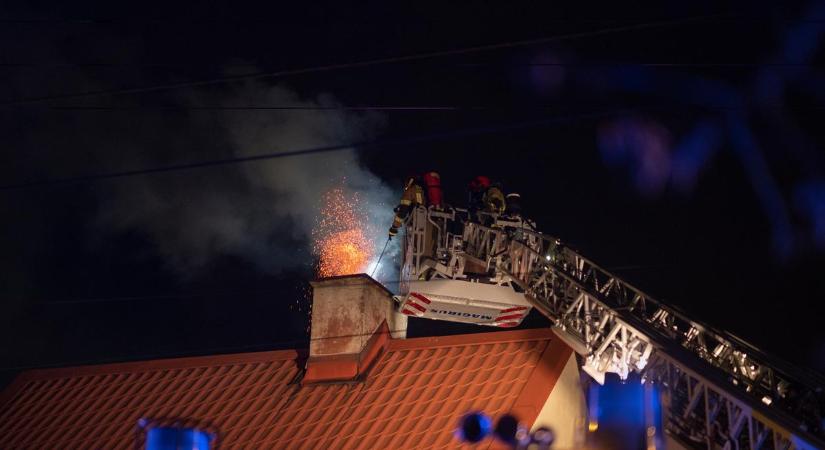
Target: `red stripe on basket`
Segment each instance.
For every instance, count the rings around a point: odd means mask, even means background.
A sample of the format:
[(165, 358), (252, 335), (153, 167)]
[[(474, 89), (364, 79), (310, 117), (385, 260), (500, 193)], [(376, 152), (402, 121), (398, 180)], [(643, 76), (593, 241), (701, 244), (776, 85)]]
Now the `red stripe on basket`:
[(425, 296), (418, 293), (413, 292), (409, 295), (418, 299), (427, 304), (431, 304), (431, 300), (426, 297)]
[(417, 309), (423, 313), (426, 312), (426, 308), (413, 302), (407, 302), (407, 306), (410, 306), (416, 309)]
[(510, 315), (500, 316), (496, 318), (496, 321), (510, 320), (515, 319), (519, 319), (523, 318), (523, 314), (514, 314)]
[(528, 309), (528, 307), (524, 306), (516, 306), (518, 307), (513, 307), (505, 309), (500, 311), (500, 313), (504, 313), (516, 311), (519, 311)]

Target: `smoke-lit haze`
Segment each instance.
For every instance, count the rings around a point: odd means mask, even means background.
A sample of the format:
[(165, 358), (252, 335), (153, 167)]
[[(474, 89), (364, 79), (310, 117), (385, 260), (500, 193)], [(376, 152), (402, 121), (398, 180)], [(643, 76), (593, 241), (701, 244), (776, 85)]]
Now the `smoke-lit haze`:
[[(147, 234), (172, 268), (185, 274), (196, 271), (217, 256), (230, 255), (251, 259), (264, 270), (276, 271), (285, 267), (309, 266), (312, 230), (318, 220), (323, 194), (334, 188), (342, 188), (346, 196), (356, 192), (367, 207), (367, 223), (390, 223), (393, 193), (377, 177), (361, 166), (355, 149), (336, 152), (259, 161), (202, 170), (124, 180), (113, 185), (113, 190), (106, 195), (97, 223), (103, 232), (136, 231)], [(234, 110), (191, 114), (186, 129), (214, 136), (217, 130), (222, 144), (190, 150), (187, 159), (202, 160), (319, 147), (362, 140), (374, 136), (382, 118), (372, 115), (362, 115), (333, 110), (315, 111), (300, 110), (255, 112)], [(223, 95), (189, 95), (184, 104), (195, 106), (290, 106), (294, 107), (335, 106), (330, 96), (307, 99), (284, 87), (250, 83)], [(175, 135), (176, 129), (165, 128), (158, 133)], [(160, 165), (164, 159), (151, 162)]]
[[(181, 277), (196, 275), (219, 256), (233, 256), (254, 262), (261, 269), (272, 273), (287, 268), (309, 268), (312, 264), (312, 230), (318, 220), (323, 194), (334, 188), (341, 188), (346, 197), (358, 192), (366, 222), (374, 229), (387, 229), (392, 219), (393, 191), (360, 164), (357, 149), (345, 150), (102, 181), (87, 187), (96, 196), (84, 204), (95, 204), (85, 216), (85, 235), (71, 238), (86, 239), (91, 247), (103, 245), (124, 234), (137, 236), (151, 245), (143, 253), (157, 251), (166, 267)], [(119, 97), (116, 104), (137, 108), (112, 111), (43, 110), (39, 107), (16, 112), (15, 120), (29, 123), (24, 136), (17, 136), (25, 149), (3, 171), (7, 182), (65, 177), (303, 149), (373, 139), (379, 133), (384, 118), (380, 115), (353, 113), (340, 110), (192, 110), (187, 107), (247, 107), (251, 106), (334, 107), (337, 101), (329, 95), (302, 96), (290, 88), (259, 82), (249, 82), (224, 88), (173, 94), (160, 100), (175, 108), (142, 108), (129, 97)], [(78, 187), (45, 189), (45, 200), (52, 201), (54, 194), (77, 193)], [(374, 236), (376, 246), (383, 246), (384, 234)], [(107, 99), (91, 99), (91, 104), (108, 104)]]

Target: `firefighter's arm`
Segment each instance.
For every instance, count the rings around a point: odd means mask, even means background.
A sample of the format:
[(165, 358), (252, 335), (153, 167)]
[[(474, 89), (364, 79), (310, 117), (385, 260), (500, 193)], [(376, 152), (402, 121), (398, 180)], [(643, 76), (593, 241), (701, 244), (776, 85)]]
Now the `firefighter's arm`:
[[(389, 230), (389, 237), (391, 238), (395, 236), (398, 232), (399, 229), (403, 223), (403, 219), (401, 217), (400, 218), (398, 212), (394, 217), (393, 222)], [(396, 210), (398, 209), (397, 207)]]
[(389, 230), (389, 237), (391, 238), (396, 235), (401, 226), (408, 215), (411, 208), (411, 201), (405, 198), (402, 198), (399, 205), (394, 209), (395, 214), (392, 225)]

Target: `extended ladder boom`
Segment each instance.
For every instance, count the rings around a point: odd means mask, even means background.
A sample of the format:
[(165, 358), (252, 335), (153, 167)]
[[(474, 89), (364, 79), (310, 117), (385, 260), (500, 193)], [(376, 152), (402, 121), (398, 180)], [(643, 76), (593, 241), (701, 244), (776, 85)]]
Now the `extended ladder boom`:
[[(463, 268), (467, 265), (484, 266), (491, 281), (513, 284), (533, 306), (553, 322), (556, 333), (584, 358), (583, 370), (602, 383), (606, 372), (613, 372), (625, 379), (631, 370), (641, 373), (644, 380), (658, 383), (667, 399), (666, 423), (670, 432), (712, 448), (732, 443), (742, 449), (782, 448), (793, 449), (825, 448), (823, 414), (825, 377), (800, 369), (768, 355), (741, 339), (691, 318), (678, 309), (658, 301), (595, 264), (557, 239), (534, 230), (529, 222), (479, 214), (471, 220), (465, 210), (456, 209), (447, 214), (419, 208), (418, 214), (437, 214), (442, 223), (432, 222), (443, 241), (439, 246), (444, 258)], [(411, 262), (408, 258), (402, 270), (409, 276)]]

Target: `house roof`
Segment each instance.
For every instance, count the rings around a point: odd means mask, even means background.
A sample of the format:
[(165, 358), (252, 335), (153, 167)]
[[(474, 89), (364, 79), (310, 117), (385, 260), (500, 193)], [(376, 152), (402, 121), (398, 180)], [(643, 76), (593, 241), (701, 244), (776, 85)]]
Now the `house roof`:
[(539, 413), (572, 351), (547, 329), (538, 329), (389, 341), (366, 376), (359, 382), (300, 384), (304, 358), (295, 350), (161, 360), (24, 372), (0, 396), (0, 449), (77, 448), (134, 449), (139, 418), (185, 417), (211, 424), (219, 432), (218, 447), (222, 449), (241, 448), (344, 448), (348, 449), (389, 448), (462, 448), (452, 435), (459, 416), (470, 410), (482, 410), (495, 416), (511, 411), (530, 425)]

